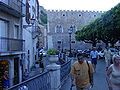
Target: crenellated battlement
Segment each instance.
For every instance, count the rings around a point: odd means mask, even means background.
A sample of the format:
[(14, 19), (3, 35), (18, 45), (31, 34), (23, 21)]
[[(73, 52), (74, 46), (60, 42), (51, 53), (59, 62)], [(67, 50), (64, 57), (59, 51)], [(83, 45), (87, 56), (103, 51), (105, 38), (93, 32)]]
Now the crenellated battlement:
[(68, 12), (72, 12), (76, 13), (80, 12), (85, 13), (90, 13), (88, 12), (93, 13), (104, 13), (104, 11), (98, 11), (86, 10), (47, 10), (47, 12), (51, 13), (55, 13), (66, 12), (64, 13)]
[[(101, 16), (101, 14), (105, 13), (102, 11), (96, 11), (82, 10), (47, 10), (48, 19), (50, 20), (50, 19), (54, 20), (55, 19), (65, 18), (69, 19), (73, 18), (77, 20), (79, 20), (80, 19), (81, 21), (81, 17), (84, 18), (88, 18), (86, 19), (85, 20), (89, 19), (87, 20), (90, 20), (93, 16), (94, 18), (94, 19)], [(85, 21), (85, 22), (86, 22), (87, 21)]]

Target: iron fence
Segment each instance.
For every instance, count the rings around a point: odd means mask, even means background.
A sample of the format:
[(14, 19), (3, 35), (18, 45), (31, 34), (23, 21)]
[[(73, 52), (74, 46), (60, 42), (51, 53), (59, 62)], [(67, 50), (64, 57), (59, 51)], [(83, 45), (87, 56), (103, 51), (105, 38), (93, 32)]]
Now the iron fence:
[(51, 82), (50, 75), (49, 71), (47, 71), (43, 73), (36, 76), (25, 81), (13, 86), (7, 90), (50, 90), (51, 86)]
[(69, 59), (69, 61), (62, 65), (61, 64), (60, 75), (60, 79), (62, 83), (62, 79), (63, 81), (65, 77), (69, 75), (71, 67), (71, 61)]

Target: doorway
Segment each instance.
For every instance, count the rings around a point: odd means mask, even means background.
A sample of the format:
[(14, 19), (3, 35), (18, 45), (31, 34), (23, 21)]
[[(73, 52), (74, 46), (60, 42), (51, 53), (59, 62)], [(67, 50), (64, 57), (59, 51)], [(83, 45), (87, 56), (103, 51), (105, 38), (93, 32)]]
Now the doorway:
[(15, 58), (14, 59), (14, 82), (13, 80), (14, 84), (14, 85), (19, 83), (19, 57)]

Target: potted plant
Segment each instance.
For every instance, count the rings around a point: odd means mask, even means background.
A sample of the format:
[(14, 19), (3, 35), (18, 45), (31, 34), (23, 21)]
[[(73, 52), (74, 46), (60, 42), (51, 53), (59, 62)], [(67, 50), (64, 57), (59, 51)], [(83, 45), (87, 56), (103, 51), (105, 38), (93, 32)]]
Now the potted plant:
[(54, 63), (58, 61), (58, 51), (55, 49), (50, 49), (47, 51), (47, 55), (48, 53), (50, 63)]
[(47, 52), (48, 55), (57, 55), (58, 53), (59, 52), (55, 49), (49, 49)]

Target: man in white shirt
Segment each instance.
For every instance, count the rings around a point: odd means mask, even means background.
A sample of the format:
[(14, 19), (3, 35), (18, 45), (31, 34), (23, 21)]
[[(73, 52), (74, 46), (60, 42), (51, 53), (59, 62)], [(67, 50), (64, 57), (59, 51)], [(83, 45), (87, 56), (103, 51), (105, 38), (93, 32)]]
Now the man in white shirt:
[(96, 67), (98, 56), (98, 50), (97, 52), (96, 47), (93, 47), (92, 51), (90, 52), (90, 56), (92, 64), (93, 64), (94, 69), (95, 71)]

